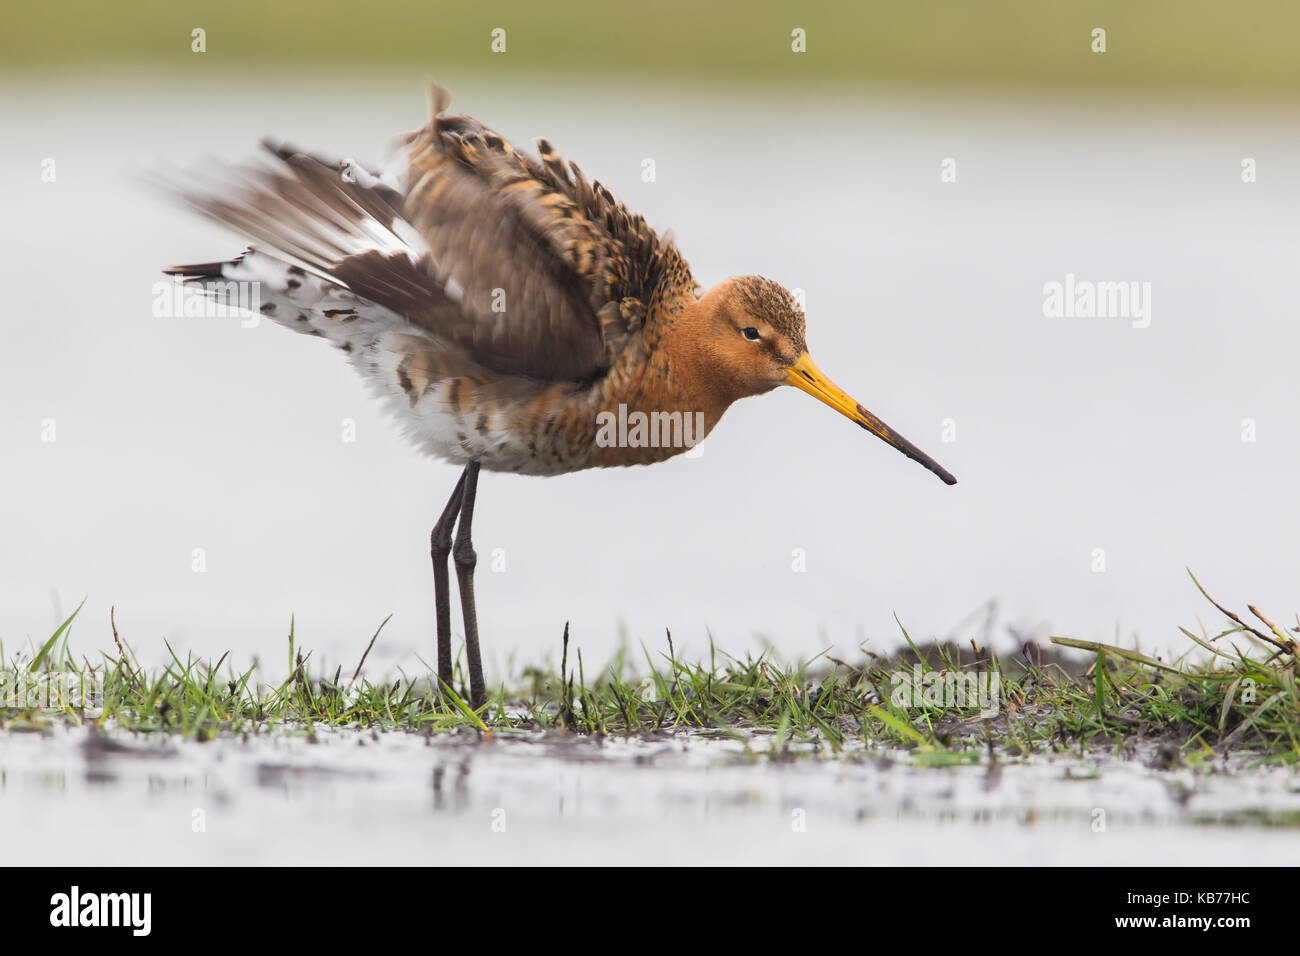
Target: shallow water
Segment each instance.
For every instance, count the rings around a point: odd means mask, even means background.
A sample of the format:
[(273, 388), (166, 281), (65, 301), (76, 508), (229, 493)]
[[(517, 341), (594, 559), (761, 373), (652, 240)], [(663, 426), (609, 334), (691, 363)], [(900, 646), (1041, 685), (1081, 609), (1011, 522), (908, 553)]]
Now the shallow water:
[(437, 738), (349, 731), (189, 743), (114, 737), (110, 746), (84, 728), (47, 734), (0, 734), (0, 843), (6, 864), (146, 864), (580, 863), (951, 864), (1287, 864), (1300, 857), (1300, 776), (1285, 770), (1158, 771), (1113, 758), (1040, 758), (999, 766), (915, 767), (906, 754), (885, 752), (772, 760), (770, 737), (744, 741), (681, 737), (591, 740), (564, 734), (499, 735), (485, 744), (476, 733)]

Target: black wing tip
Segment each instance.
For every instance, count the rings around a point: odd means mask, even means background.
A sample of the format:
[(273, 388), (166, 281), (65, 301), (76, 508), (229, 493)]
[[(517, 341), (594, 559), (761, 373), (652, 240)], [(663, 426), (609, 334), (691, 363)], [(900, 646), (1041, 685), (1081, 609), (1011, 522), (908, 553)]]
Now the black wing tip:
[(237, 265), (243, 258), (243, 254), (233, 259), (227, 260), (163, 267), (162, 274), (190, 279), (223, 278), (225, 267)]
[(260, 144), (263, 149), (280, 159), (286, 161), (297, 155), (301, 154), (302, 151), (296, 147), (284, 141), (279, 141), (268, 136), (261, 139)]
[(222, 276), (222, 267), (227, 263), (219, 262), (170, 266), (162, 269), (163, 274), (185, 278), (213, 278)]

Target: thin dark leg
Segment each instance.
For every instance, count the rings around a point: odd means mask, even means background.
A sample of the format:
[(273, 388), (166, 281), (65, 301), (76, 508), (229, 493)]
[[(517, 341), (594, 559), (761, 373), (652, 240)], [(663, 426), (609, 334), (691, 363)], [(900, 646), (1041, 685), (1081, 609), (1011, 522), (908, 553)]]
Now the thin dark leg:
[(451, 552), (453, 527), (459, 512), (466, 479), (463, 471), (446, 505), (431, 534), (431, 551), (435, 588), (437, 640), (437, 663), (440, 685), (451, 686), (453, 675), (452, 662), (448, 558)]
[(479, 460), (472, 460), (465, 468), (460, 519), (457, 527), (453, 551), (461, 598), (466, 644), (466, 654), (470, 683), (471, 705), (476, 710), (487, 701), (481, 662), (473, 580), (476, 558), (471, 539), (473, 514), (479, 470)]

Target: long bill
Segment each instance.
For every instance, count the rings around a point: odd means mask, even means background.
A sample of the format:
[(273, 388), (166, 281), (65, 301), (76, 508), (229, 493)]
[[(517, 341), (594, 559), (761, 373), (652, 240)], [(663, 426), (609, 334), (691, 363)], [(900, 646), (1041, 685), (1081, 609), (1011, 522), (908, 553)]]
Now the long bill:
[(955, 477), (909, 441), (897, 433), (831, 381), (814, 363), (806, 351), (787, 371), (788, 382), (844, 415), (935, 474), (949, 486), (957, 482)]

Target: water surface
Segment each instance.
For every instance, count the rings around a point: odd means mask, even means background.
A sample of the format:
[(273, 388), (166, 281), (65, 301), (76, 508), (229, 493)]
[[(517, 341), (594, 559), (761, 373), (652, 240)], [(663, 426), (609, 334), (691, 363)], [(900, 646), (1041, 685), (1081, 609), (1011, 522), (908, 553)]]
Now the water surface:
[(349, 731), (189, 743), (115, 736), (109, 746), (85, 729), (61, 729), (50, 735), (0, 733), (0, 844), (6, 864), (303, 864), (736, 863), (779, 865), (1079, 864), (1292, 864), (1300, 852), (1300, 784), (1292, 771), (1241, 771), (1245, 757), (1206, 770), (1153, 771), (1140, 760), (1037, 758), (1021, 763), (938, 768), (913, 766), (907, 754), (884, 751), (772, 761), (770, 737), (741, 741), (684, 737), (590, 740), (565, 734), (501, 736), (486, 744), (475, 733), (451, 738)]

